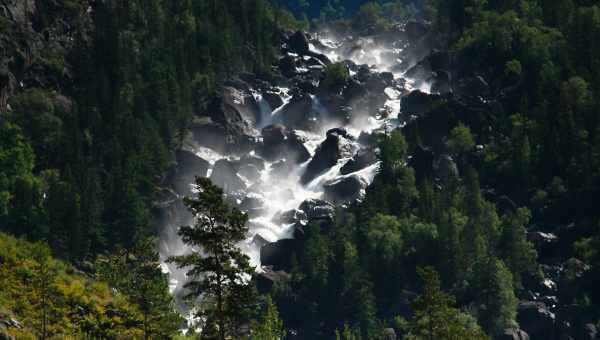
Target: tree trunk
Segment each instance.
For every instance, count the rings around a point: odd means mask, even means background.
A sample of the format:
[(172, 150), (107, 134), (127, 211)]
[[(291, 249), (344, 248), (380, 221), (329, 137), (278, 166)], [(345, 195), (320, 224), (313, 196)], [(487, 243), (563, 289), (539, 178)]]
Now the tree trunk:
[(148, 334), (148, 314), (145, 310), (144, 315), (144, 340), (148, 340), (149, 339)]
[(218, 317), (217, 315), (219, 330), (219, 339), (221, 340), (225, 340), (225, 319), (223, 311), (223, 299), (222, 284), (220, 275), (218, 275), (217, 302), (217, 309)]

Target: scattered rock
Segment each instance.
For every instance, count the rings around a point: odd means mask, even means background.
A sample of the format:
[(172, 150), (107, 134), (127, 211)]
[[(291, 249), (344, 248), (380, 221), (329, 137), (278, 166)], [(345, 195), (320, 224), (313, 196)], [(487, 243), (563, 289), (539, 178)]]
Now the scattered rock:
[(323, 185), (324, 189), (325, 197), (329, 200), (337, 204), (350, 202), (360, 198), (367, 186), (367, 182), (359, 176), (354, 175), (352, 176), (344, 177), (340, 179), (335, 179), (327, 182)]
[(286, 211), (278, 214), (273, 218), (273, 222), (279, 224), (291, 224), (299, 222), (305, 224), (308, 219), (307, 215), (304, 211), (297, 209)]
[(287, 281), (291, 278), (291, 275), (284, 271), (276, 271), (271, 267), (263, 268), (263, 272), (257, 274), (256, 279), (256, 284), (258, 291), (262, 294), (266, 294), (271, 293), (275, 285), (283, 283)]
[(307, 166), (305, 173), (301, 176), (301, 181), (303, 184), (307, 184), (333, 166), (337, 164), (338, 160), (344, 157), (350, 157), (352, 151), (348, 144), (349, 141), (345, 138), (346, 134), (346, 131), (342, 129), (333, 129), (328, 131), (326, 140), (318, 147), (312, 159)]
[(397, 336), (395, 330), (392, 328), (385, 328), (383, 331), (383, 340), (396, 340), (397, 338)]
[(584, 325), (583, 334), (583, 340), (595, 340), (599, 338), (598, 333), (597, 327), (593, 324), (592, 323), (588, 323)]
[(519, 303), (518, 310), (518, 322), (522, 329), (534, 339), (552, 339), (554, 335), (555, 318), (555, 314), (550, 311), (546, 305), (542, 302), (525, 301)]
[(513, 328), (508, 328), (510, 329), (505, 329), (503, 333), (499, 336), (498, 340), (529, 340), (530, 338), (528, 334), (522, 330), (521, 329)]
[(449, 73), (445, 71), (436, 71), (432, 77), (428, 80), (431, 84), (430, 92), (438, 94), (446, 94), (451, 92), (450, 77)]
[(536, 231), (532, 231), (527, 234), (528, 240), (533, 243), (538, 252), (540, 260), (552, 258), (558, 253), (558, 245), (559, 239), (555, 234), (548, 232)]
[(305, 212), (307, 217), (309, 221), (313, 220), (322, 219), (332, 219), (335, 210), (334, 206), (330, 203), (326, 201), (314, 199), (307, 199), (300, 205), (299, 209)]

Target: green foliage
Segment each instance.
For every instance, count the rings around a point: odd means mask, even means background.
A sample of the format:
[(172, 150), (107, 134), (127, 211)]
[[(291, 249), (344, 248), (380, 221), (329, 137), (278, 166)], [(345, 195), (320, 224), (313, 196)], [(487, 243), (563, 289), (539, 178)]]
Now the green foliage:
[(137, 326), (142, 318), (141, 310), (124, 296), (113, 294), (106, 283), (91, 279), (87, 276), (77, 272), (69, 265), (51, 258), (49, 248), (41, 243), (30, 243), (0, 233), (0, 285), (4, 288), (0, 289), (0, 310), (10, 311), (24, 326), (22, 330), (10, 329), (9, 334), (19, 339), (50, 338), (117, 338), (140, 339), (143, 335)]
[(502, 261), (491, 257), (480, 260), (476, 267), (475, 277), (476, 302), (479, 307), (477, 311), (479, 322), (486, 331), (492, 334), (500, 334), (505, 329), (510, 328), (514, 328), (516, 324), (517, 308), (518, 300), (515, 295), (514, 290), (512, 274)]
[(537, 254), (532, 243), (527, 240), (527, 233), (526, 226), (531, 218), (530, 212), (525, 208), (520, 208), (517, 212), (508, 214), (504, 218), (501, 246), (503, 257), (508, 267), (513, 274), (515, 286), (520, 288), (523, 274), (527, 273), (535, 276), (537, 266), (536, 260)]
[(197, 315), (206, 319), (203, 331), (204, 336), (212, 336), (223, 340), (236, 332), (242, 312), (253, 300), (251, 288), (247, 281), (254, 273), (254, 269), (250, 265), (248, 256), (242, 253), (237, 244), (246, 238), (248, 217), (237, 209), (229, 207), (223, 199), (223, 190), (211, 183), (210, 179), (197, 177), (195, 184), (197, 198), (185, 198), (184, 202), (196, 220), (194, 226), (181, 226), (178, 232), (184, 242), (194, 249), (201, 249), (190, 254), (172, 257), (168, 260), (187, 270), (188, 281), (185, 286), (189, 291), (188, 297), (195, 299), (202, 297), (202, 304)]
[[(158, 180), (170, 165), (171, 151), (181, 143), (185, 129), (195, 111), (201, 110), (217, 86), (217, 80), (241, 71), (268, 74), (275, 59), (274, 43), (279, 28), (274, 9), (265, 0), (223, 1), (158, 1), (149, 5), (142, 1), (106, 1), (93, 6), (93, 15), (87, 14), (88, 6), (79, 0), (38, 3), (34, 34), (41, 32), (64, 32), (64, 23), (69, 25), (68, 40), (60, 36), (50, 42), (40, 33), (34, 50), (30, 44), (33, 38), (18, 30), (2, 30), (0, 40), (13, 42), (6, 55), (17, 55), (25, 50), (31, 53), (27, 62), (32, 83), (8, 98), (12, 110), (2, 115), (2, 146), (0, 153), (0, 229), (30, 238), (47, 240), (55, 255), (77, 261), (120, 246), (128, 248), (150, 234), (151, 202), (155, 199)], [(42, 192), (48, 196), (43, 201)]]
[(286, 334), (282, 321), (279, 317), (279, 313), (276, 306), (274, 305), (270, 296), (267, 296), (264, 305), (264, 311), (262, 314), (262, 319), (259, 321), (253, 321), (251, 328), (251, 334), (250, 338), (254, 340), (279, 340), (284, 338)]
[(336, 330), (335, 335), (335, 339), (338, 340), (360, 340), (361, 338), (360, 333), (355, 330), (351, 329), (348, 325), (349, 324), (344, 324), (344, 328), (343, 328), (342, 332)]
[(341, 63), (334, 63), (327, 66), (324, 73), (324, 78), (321, 83), (324, 88), (334, 91), (338, 91), (342, 89), (346, 83), (350, 76), (348, 68), (345, 64), (340, 62)]
[(144, 339), (167, 338), (178, 332), (183, 320), (175, 309), (173, 298), (169, 292), (168, 277), (161, 271), (159, 255), (156, 250), (156, 242), (150, 238), (137, 243), (131, 250), (124, 250), (118, 251), (106, 258), (102, 258), (98, 260), (99, 273), (101, 278), (139, 307), (142, 317), (138, 327), (143, 331)]
[(447, 145), (449, 150), (453, 153), (457, 155), (462, 155), (470, 151), (475, 147), (475, 143), (473, 135), (468, 127), (461, 123), (450, 131), (450, 135), (448, 139)]
[(381, 25), (382, 8), (381, 5), (375, 2), (369, 2), (362, 5), (359, 10), (353, 22), (358, 27), (363, 28), (376, 27)]
[(414, 303), (414, 315), (408, 325), (408, 334), (404, 339), (417, 340), (436, 339), (449, 340), (453, 339), (457, 340), (462, 339), (479, 339), (484, 340), (489, 338), (470, 316), (453, 307), (454, 302), (454, 298), (441, 290), (440, 283), (437, 273), (431, 268), (419, 269), (419, 274), (424, 282), (423, 292)]

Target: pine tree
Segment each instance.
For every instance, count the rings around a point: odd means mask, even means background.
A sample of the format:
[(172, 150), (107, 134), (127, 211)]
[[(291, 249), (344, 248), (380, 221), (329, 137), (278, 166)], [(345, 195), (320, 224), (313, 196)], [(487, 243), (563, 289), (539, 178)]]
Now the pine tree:
[(260, 321), (253, 321), (251, 328), (251, 340), (279, 340), (284, 338), (286, 334), (282, 321), (279, 317), (279, 313), (270, 296), (267, 296), (264, 303), (264, 311)]
[(520, 208), (514, 213), (510, 213), (504, 216), (504, 225), (501, 240), (501, 244), (502, 256), (513, 275), (514, 279), (514, 283), (516, 287), (520, 287), (522, 275), (526, 273), (535, 273), (536, 265), (537, 253), (532, 243), (527, 240), (527, 233), (526, 226), (531, 218), (531, 212), (526, 208)]
[(156, 250), (156, 242), (152, 239), (144, 239), (136, 244), (131, 250), (120, 250), (105, 260), (99, 260), (99, 271), (102, 277), (120, 292), (124, 294), (134, 303), (139, 306), (142, 313), (141, 328), (145, 339), (165, 338), (177, 332), (182, 321), (183, 321), (175, 309), (173, 298), (168, 289), (168, 276), (161, 271), (159, 254)]
[(35, 305), (35, 309), (40, 313), (34, 319), (34, 326), (40, 339), (44, 340), (52, 337), (52, 327), (54, 323), (58, 322), (55, 315), (55, 300), (57, 295), (56, 277), (57, 279), (57, 269), (51, 263), (51, 257), (49, 248), (44, 243), (37, 243), (33, 249), (34, 260), (31, 278), (32, 300)]
[(478, 318), (483, 328), (490, 333), (494, 334), (498, 334), (505, 329), (515, 327), (516, 323), (517, 305), (518, 301), (514, 293), (513, 279), (511, 273), (502, 261), (490, 255), (489, 257), (482, 259), (476, 264), (474, 283), (474, 290), (477, 294), (475, 299), (478, 310)]
[(206, 333), (215, 332), (207, 336), (222, 340), (227, 338), (236, 331), (239, 314), (251, 300), (252, 293), (248, 282), (250, 277), (254, 274), (254, 269), (250, 265), (248, 257), (240, 251), (237, 244), (245, 238), (248, 230), (247, 225), (247, 216), (234, 208), (230, 208), (224, 200), (222, 190), (206, 178), (197, 178), (195, 184), (198, 193), (196, 198), (185, 198), (184, 202), (195, 218), (195, 226), (182, 226), (178, 233), (186, 244), (195, 250), (192, 254), (172, 257), (169, 261), (175, 263), (181, 268), (187, 269), (187, 275), (190, 280), (185, 286), (189, 291), (188, 298), (202, 298), (204, 302), (198, 313), (198, 317), (205, 317), (208, 323), (205, 328)]
[(437, 272), (431, 268), (419, 269), (419, 274), (424, 282), (423, 292), (414, 303), (414, 315), (408, 325), (409, 333), (405, 338), (407, 340), (462, 340), (466, 339), (475, 340), (487, 340), (489, 338), (469, 315), (462, 312), (452, 306), (455, 302), (453, 297), (443, 292)]

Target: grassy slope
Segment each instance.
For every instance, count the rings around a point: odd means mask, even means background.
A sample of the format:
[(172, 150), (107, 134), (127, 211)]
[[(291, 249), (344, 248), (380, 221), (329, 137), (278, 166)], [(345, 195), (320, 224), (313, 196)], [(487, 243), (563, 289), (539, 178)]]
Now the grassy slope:
[[(46, 330), (49, 338), (72, 339), (90, 338), (133, 339), (140, 338), (142, 334), (140, 327), (141, 314), (136, 306), (131, 304), (123, 297), (113, 291), (104, 283), (96, 280), (85, 274), (76, 271), (72, 266), (49, 257), (47, 248), (44, 244), (26, 242), (0, 233), (0, 339), (4, 334), (20, 339), (33, 339), (41, 335), (43, 314), (44, 309), (48, 319)], [(3, 325), (9, 318), (13, 318), (21, 323), (22, 329)]]

